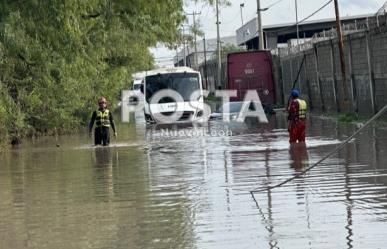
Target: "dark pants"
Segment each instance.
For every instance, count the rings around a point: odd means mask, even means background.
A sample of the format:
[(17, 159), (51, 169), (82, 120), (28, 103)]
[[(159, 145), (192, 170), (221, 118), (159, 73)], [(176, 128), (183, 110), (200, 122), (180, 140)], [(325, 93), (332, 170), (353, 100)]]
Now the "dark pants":
[(109, 145), (110, 141), (110, 138), (109, 127), (105, 127), (103, 126), (101, 127), (96, 127), (95, 130), (95, 145), (101, 145), (105, 146)]

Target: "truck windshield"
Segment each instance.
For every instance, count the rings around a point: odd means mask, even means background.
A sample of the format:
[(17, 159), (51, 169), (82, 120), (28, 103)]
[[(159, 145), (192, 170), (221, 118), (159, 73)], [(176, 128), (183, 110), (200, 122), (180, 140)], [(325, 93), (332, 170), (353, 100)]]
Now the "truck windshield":
[[(170, 73), (166, 74), (161, 74), (149, 76), (146, 77), (146, 100), (149, 104), (149, 101), (155, 93), (156, 94), (159, 90), (169, 89), (173, 90), (180, 94), (185, 101), (190, 101), (190, 97), (192, 93), (199, 89), (200, 89), (199, 80), (199, 75), (196, 73)], [(171, 98), (164, 98), (159, 101), (159, 103), (165, 103), (176, 102)]]

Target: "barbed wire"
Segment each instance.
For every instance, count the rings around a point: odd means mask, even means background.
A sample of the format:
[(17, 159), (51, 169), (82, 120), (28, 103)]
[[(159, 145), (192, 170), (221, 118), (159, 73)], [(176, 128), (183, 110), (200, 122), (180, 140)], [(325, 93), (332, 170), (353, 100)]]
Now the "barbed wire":
[(387, 7), (387, 2), (385, 2), (383, 6), (376, 12), (376, 16), (381, 15), (386, 13)]
[[(302, 43), (294, 46), (290, 46), (286, 48), (278, 48), (271, 50), (272, 53), (277, 55), (286, 56), (299, 53), (299, 52), (311, 49), (314, 45), (316, 43), (326, 40), (337, 38), (337, 32), (336, 28), (332, 28), (329, 30), (325, 30), (321, 32), (314, 34), (309, 40)], [(344, 35), (347, 35), (355, 33), (362, 32), (375, 28), (377, 28), (383, 25), (387, 25), (387, 19), (381, 17), (387, 15), (384, 12), (383, 15), (377, 15), (368, 17), (363, 20), (354, 20), (352, 23), (342, 24), (342, 30)], [(384, 23), (380, 22), (384, 19)], [(387, 2), (385, 5), (387, 6)]]

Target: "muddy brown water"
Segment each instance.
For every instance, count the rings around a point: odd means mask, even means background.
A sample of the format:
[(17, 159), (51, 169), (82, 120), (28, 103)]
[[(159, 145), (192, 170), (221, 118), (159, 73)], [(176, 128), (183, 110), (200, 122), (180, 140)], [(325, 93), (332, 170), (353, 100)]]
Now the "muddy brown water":
[(305, 175), (277, 189), (255, 194), (258, 207), (248, 191), (281, 182), (316, 162), (356, 130), (356, 126), (316, 117), (309, 117), (306, 146), (288, 146), (285, 116), (278, 114), (270, 119), (270, 125), (244, 124), (224, 124), (218, 120), (196, 127), (189, 126), (145, 127), (143, 122), (119, 125), (119, 137), (109, 148), (93, 147), (89, 138), (83, 134), (56, 138), (50, 137), (24, 143), (21, 147), (0, 155), (0, 249), (45, 248), (211, 248), (386, 248), (387, 236), (387, 132), (383, 129), (369, 128), (342, 150)]

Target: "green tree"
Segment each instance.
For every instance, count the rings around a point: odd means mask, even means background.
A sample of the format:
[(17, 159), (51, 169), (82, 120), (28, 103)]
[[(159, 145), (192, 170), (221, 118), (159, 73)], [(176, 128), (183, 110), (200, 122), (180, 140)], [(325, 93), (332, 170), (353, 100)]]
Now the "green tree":
[[(99, 95), (105, 95), (113, 106), (119, 95), (120, 90), (129, 86), (133, 72), (152, 68), (154, 62), (148, 48), (160, 43), (172, 46), (179, 40), (179, 28), (186, 18), (183, 11), (184, 0), (149, 1), (137, 0), (47, 0), (43, 1), (31, 0), (18, 1), (12, 0), (1, 0), (0, 6), (0, 141), (17, 141), (27, 135), (58, 133), (69, 131), (86, 123)], [(214, 0), (202, 0), (212, 5)], [(221, 3), (227, 5), (227, 0)]]
[[(246, 49), (241, 47), (236, 46), (232, 44), (226, 44), (221, 46), (221, 60), (226, 62), (227, 56), (229, 53), (237, 52), (241, 52), (246, 51)], [(214, 61), (217, 59), (217, 55), (218, 51), (217, 48), (211, 56), (210, 61)]]

